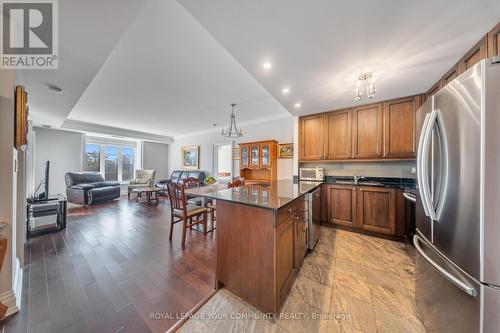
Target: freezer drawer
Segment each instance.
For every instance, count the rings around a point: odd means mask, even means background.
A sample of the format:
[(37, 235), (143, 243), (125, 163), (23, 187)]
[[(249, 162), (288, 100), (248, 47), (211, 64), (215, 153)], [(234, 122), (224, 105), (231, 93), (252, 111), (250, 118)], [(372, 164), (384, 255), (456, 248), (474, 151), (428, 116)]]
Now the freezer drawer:
[[(423, 238), (416, 235), (414, 241), (416, 249), (416, 302), (425, 326), (429, 332), (471, 333), (480, 331), (481, 304), (481, 285), (466, 275), (449, 261), (434, 250)], [(454, 283), (452, 278), (456, 279)]]

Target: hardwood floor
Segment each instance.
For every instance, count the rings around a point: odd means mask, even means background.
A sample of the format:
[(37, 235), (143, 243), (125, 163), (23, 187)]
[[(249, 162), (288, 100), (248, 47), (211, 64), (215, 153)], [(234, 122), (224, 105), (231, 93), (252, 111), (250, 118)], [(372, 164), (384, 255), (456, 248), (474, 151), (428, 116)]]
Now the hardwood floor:
[(181, 249), (181, 225), (175, 225), (173, 241), (169, 243), (170, 213), (168, 203), (162, 197), (159, 204), (150, 206), (122, 198), (118, 201), (87, 207), (69, 207), (67, 228), (60, 232), (43, 235), (30, 239), (25, 247), (25, 263), (21, 312), (7, 319), (3, 325), (6, 332), (164, 332), (179, 320), (177, 314), (186, 313), (213, 290), (215, 283), (215, 269), (216, 261), (214, 233), (205, 236), (197, 231), (188, 231), (185, 250)]

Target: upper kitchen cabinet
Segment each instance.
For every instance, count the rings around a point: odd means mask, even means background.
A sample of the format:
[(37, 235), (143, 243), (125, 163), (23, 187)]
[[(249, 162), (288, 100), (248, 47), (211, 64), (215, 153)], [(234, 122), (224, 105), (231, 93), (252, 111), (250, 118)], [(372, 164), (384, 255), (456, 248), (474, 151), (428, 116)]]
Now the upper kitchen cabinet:
[(454, 80), (459, 74), (459, 63), (457, 63), (442, 77), (439, 83), (439, 87), (441, 88), (445, 86), (450, 82)]
[(474, 47), (469, 50), (466, 54), (459, 62), (459, 66), (460, 74), (464, 72), (486, 57), (487, 53), (487, 38), (485, 35)]
[(349, 109), (326, 113), (324, 117), (325, 126), (324, 149), (325, 154), (324, 158), (330, 160), (342, 159), (340, 160), (351, 159), (351, 137), (352, 111)]
[(364, 105), (353, 109), (352, 122), (353, 148), (353, 157), (357, 159), (376, 159), (382, 157), (383, 123), (383, 117), (382, 106), (381, 102), (376, 104)]
[(488, 33), (487, 37), (488, 41), (488, 57), (500, 56), (500, 23), (499, 23)]
[(416, 96), (384, 102), (383, 108), (384, 116), (384, 158), (414, 158), (416, 149), (415, 130), (416, 111), (421, 103), (421, 96)]
[(322, 114), (317, 115), (302, 117), (300, 120), (299, 159), (303, 160), (317, 160), (324, 159), (324, 145), (323, 141), (324, 133), (324, 118)]

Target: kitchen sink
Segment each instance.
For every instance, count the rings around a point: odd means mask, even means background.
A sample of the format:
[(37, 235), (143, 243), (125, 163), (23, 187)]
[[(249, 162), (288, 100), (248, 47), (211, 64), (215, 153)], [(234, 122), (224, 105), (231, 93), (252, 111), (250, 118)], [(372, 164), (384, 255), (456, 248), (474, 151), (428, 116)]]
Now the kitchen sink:
[[(374, 181), (358, 181), (358, 184), (356, 185), (365, 186), (383, 186), (385, 185), (380, 182)], [(337, 180), (336, 182), (337, 184), (348, 185), (355, 185), (355, 182), (352, 180)]]
[(354, 181), (348, 180), (336, 180), (337, 185), (338, 184), (347, 185), (354, 185)]
[(360, 181), (359, 180), (358, 185), (365, 186), (383, 186), (385, 185), (381, 183), (376, 181)]

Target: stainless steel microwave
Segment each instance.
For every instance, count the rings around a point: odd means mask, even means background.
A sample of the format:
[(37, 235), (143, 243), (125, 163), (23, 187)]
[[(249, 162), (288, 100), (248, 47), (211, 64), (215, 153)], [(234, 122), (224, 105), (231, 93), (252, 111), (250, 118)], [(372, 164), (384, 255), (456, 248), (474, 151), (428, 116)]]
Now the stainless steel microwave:
[(323, 168), (299, 168), (299, 180), (318, 181), (323, 181), (325, 176)]

